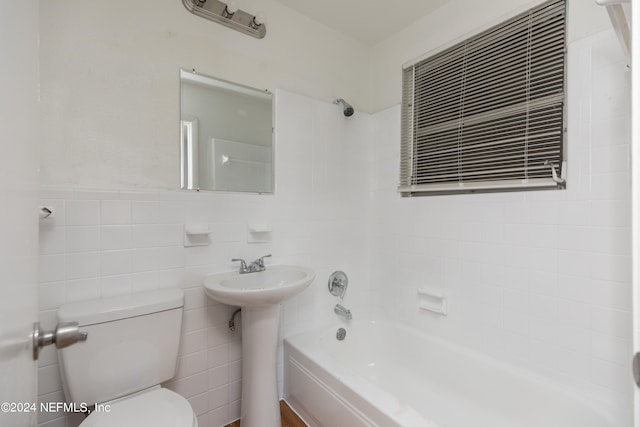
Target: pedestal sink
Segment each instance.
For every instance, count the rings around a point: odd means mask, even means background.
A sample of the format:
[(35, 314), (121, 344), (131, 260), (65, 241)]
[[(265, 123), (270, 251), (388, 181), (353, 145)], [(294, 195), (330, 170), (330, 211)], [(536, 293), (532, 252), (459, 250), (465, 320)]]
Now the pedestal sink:
[(242, 274), (235, 272), (210, 275), (205, 279), (204, 286), (207, 295), (218, 302), (242, 307), (242, 384), (241, 423), (242, 427), (281, 427), (277, 382), (277, 368), (276, 364), (280, 307), (279, 304), (299, 293), (310, 285), (316, 276), (312, 270), (303, 267), (282, 265), (280, 266), (268, 266), (265, 271)]

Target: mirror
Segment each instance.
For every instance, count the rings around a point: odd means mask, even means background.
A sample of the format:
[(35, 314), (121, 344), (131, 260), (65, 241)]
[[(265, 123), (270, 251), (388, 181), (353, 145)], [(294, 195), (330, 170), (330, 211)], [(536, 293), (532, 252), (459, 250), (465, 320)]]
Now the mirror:
[(181, 184), (181, 189), (230, 191), (239, 192), (272, 193), (274, 185), (273, 150), (273, 93), (255, 89), (183, 69), (180, 69), (181, 101), (180, 105)]

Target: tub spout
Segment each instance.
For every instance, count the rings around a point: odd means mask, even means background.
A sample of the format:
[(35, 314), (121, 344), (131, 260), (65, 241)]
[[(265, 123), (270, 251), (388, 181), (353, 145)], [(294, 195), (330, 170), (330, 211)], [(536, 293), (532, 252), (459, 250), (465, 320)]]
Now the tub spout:
[(337, 315), (342, 317), (346, 319), (346, 320), (350, 320), (352, 319), (352, 315), (349, 309), (346, 308), (340, 304), (336, 304), (334, 311)]

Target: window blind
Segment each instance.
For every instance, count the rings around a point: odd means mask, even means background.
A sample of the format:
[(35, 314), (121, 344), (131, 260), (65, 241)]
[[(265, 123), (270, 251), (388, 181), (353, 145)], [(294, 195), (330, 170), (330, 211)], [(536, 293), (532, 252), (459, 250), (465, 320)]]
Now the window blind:
[(564, 188), (565, 160), (564, 128), (565, 76), (565, 23), (566, 9), (564, 0), (553, 0), (544, 3), (490, 29), (403, 69), (403, 92), (401, 134), (400, 191), (404, 196), (463, 192), (550, 188)]

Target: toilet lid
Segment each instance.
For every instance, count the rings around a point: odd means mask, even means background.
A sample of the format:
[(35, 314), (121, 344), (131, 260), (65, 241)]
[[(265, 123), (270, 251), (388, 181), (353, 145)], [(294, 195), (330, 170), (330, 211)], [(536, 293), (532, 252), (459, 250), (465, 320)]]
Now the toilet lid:
[(104, 404), (109, 408), (109, 412), (103, 411), (94, 411), (81, 423), (81, 427), (136, 427), (143, 426), (166, 427), (192, 427), (197, 426), (197, 420), (189, 403), (185, 398), (165, 388), (157, 388), (157, 389), (109, 404)]

